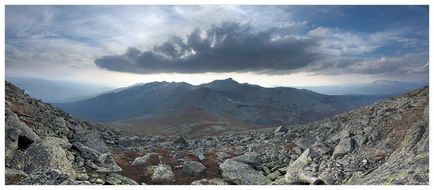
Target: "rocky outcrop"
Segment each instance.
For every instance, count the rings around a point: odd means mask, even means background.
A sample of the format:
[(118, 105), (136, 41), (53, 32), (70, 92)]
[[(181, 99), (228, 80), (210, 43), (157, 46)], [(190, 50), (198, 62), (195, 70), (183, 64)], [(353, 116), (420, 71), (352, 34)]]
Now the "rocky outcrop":
[[(102, 182), (98, 179), (106, 179), (110, 174), (113, 183), (114, 176), (118, 178), (120, 182), (116, 184), (133, 183), (124, 177), (116, 174), (122, 170), (116, 163), (113, 157), (110, 149), (102, 138), (100, 134), (109, 133), (107, 128), (101, 128), (94, 124), (72, 117), (68, 114), (50, 105), (31, 98), (20, 89), (7, 82), (6, 81), (5, 114), (5, 141), (6, 149), (5, 154), (6, 178), (7, 184), (44, 184), (48, 185), (61, 184), (97, 184)], [(94, 178), (88, 178), (91, 174)]]
[(411, 185), (420, 184), (424, 184), (428, 185), (429, 179), (429, 107), (427, 106), (424, 111), (424, 118), (411, 126), (407, 131), (405, 137), (398, 148), (390, 155), (386, 162), (371, 172), (363, 173), (357, 173), (349, 180), (348, 184), (407, 184)]

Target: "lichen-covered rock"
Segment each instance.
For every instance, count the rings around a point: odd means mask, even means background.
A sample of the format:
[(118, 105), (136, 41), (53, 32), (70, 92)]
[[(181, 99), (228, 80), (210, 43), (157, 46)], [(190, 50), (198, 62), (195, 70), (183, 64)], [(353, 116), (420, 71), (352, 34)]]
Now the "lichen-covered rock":
[(222, 169), (222, 177), (227, 180), (234, 184), (243, 185), (263, 185), (267, 184), (271, 182), (271, 180), (266, 177), (259, 172), (254, 169), (250, 166), (246, 164), (232, 159), (229, 159), (225, 161), (220, 166), (221, 171)]
[(73, 170), (71, 162), (67, 158), (65, 151), (57, 144), (50, 144), (44, 141), (39, 141), (39, 142), (31, 144), (26, 150), (22, 151), (20, 150), (21, 153), (15, 155), (11, 162), (12, 168), (25, 171), (27, 173), (31, 173), (36, 170), (45, 169), (54, 169), (59, 171), (72, 177), (75, 175), (75, 171)]
[(67, 140), (69, 139), (54, 137), (46, 137), (45, 136), (44, 141), (50, 144), (56, 144), (63, 148), (64, 150), (68, 150), (68, 149), (72, 148), (72, 144)]
[(41, 170), (36, 170), (31, 173), (28, 177), (18, 183), (20, 185), (58, 185), (63, 183), (67, 181), (74, 181), (70, 179), (69, 175), (58, 170), (52, 169), (39, 169)]
[(165, 164), (159, 164), (154, 170), (151, 178), (153, 182), (159, 183), (168, 182), (175, 182), (175, 177), (170, 166)]
[(299, 158), (289, 165), (287, 169), (286, 168), (286, 173), (284, 178), (285, 184), (316, 184), (320, 183), (320, 180), (316, 177), (314, 173), (309, 171), (305, 171), (304, 168), (305, 167), (310, 163), (311, 158), (315, 156), (319, 156), (319, 152), (314, 152), (311, 148), (307, 148)]

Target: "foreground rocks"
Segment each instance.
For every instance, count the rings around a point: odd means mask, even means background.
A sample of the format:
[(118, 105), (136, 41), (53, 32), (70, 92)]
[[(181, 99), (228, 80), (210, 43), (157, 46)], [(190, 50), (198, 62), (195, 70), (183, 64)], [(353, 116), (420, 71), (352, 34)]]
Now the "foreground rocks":
[(69, 184), (103, 184), (118, 179), (117, 184), (128, 184), (135, 183), (125, 177), (117, 174), (121, 169), (113, 158), (111, 151), (101, 137), (101, 133), (109, 132), (116, 133), (109, 129), (101, 128), (95, 125), (70, 116), (66, 113), (60, 110), (42, 102), (31, 98), (20, 89), (6, 82), (5, 117), (6, 124), (5, 129), (6, 134), (5, 139), (6, 150), (5, 159), (7, 184), (42, 184), (46, 185)]
[(429, 184), (429, 146), (429, 116), (428, 98), (429, 92), (427, 87), (368, 106), (316, 122), (306, 124), (236, 132), (230, 131), (212, 136), (134, 136), (97, 124), (90, 123), (71, 116), (63, 111), (29, 97), (21, 90), (6, 82), (5, 139), (6, 184), (115, 184), (165, 184), (224, 185), (239, 184), (243, 185), (346, 184)]

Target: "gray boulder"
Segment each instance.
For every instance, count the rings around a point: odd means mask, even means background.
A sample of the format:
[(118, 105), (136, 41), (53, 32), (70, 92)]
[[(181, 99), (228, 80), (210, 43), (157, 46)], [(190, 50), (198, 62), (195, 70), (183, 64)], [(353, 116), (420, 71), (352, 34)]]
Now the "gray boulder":
[(283, 126), (280, 126), (276, 128), (273, 133), (273, 134), (277, 135), (275, 134), (284, 134), (288, 132), (288, 129), (287, 128)]
[(86, 161), (85, 163), (87, 167), (98, 172), (108, 173), (109, 172), (118, 172), (123, 170), (117, 165), (110, 152), (106, 153), (102, 153), (90, 147), (84, 145), (84, 144), (78, 142), (74, 142), (73, 145), (77, 150), (81, 157), (85, 159)]
[(245, 163), (250, 165), (254, 167), (262, 164), (262, 161), (259, 153), (253, 152), (247, 152), (244, 154), (233, 158), (233, 160)]
[(70, 179), (69, 175), (58, 170), (47, 168), (45, 169), (35, 170), (35, 171), (31, 173), (28, 177), (18, 183), (20, 185), (58, 185), (66, 183), (69, 181), (74, 181)]
[(367, 142), (367, 138), (363, 135), (360, 134), (353, 137), (353, 138), (357, 146), (361, 146)]
[(206, 167), (201, 163), (196, 161), (187, 160), (183, 163), (182, 168), (182, 170), (184, 173), (192, 175), (196, 175), (196, 176), (201, 174), (205, 171)]
[(333, 149), (323, 143), (320, 143), (318, 142), (310, 146), (311, 151), (317, 155), (315, 156), (320, 156), (325, 155), (331, 153), (332, 150)]
[(272, 182), (271, 181), (271, 180), (266, 177), (259, 172), (254, 169), (250, 166), (246, 164), (232, 159), (229, 159), (220, 165), (220, 169), (222, 170), (222, 177), (227, 180), (234, 184), (243, 185), (264, 185)]
[(19, 119), (16, 114), (12, 112), (8, 109), (6, 109), (5, 124), (5, 158), (6, 166), (9, 166), (11, 160), (14, 156), (18, 150), (24, 151), (26, 149), (33, 143), (42, 140), (32, 129), (22, 122)]
[(72, 145), (68, 140), (69, 139), (54, 137), (45, 137), (44, 140), (45, 141), (50, 144), (56, 144), (63, 148), (65, 150), (71, 149)]
[(310, 158), (314, 157), (315, 156), (319, 154), (315, 152), (312, 149), (308, 148), (308, 149), (304, 151), (302, 155), (296, 160), (288, 166), (285, 176), (284, 180), (286, 184), (320, 184), (321, 180), (318, 179), (313, 172), (305, 171), (304, 168), (305, 167), (310, 163)]
[(304, 150), (306, 150), (309, 146), (313, 144), (315, 140), (314, 138), (304, 138), (300, 139), (296, 141), (295, 142), (296, 145), (300, 147)]
[(170, 166), (165, 164), (158, 164), (153, 171), (153, 174), (151, 178), (153, 182), (159, 183), (170, 182), (175, 182), (175, 177)]
[(353, 138), (345, 138), (347, 139), (342, 139), (339, 143), (335, 148), (333, 154), (333, 158), (335, 158), (343, 156), (353, 151), (354, 147), (354, 142)]
[(96, 131), (84, 130), (80, 130), (76, 132), (75, 138), (73, 142), (78, 142), (86, 146), (99, 152), (100, 153), (108, 153), (112, 152), (110, 150), (105, 143), (104, 140), (102, 140), (100, 135)]
[(39, 142), (31, 144), (25, 151), (21, 151), (17, 154), (15, 156), (11, 162), (13, 167), (13, 168), (24, 171), (27, 173), (31, 173), (34, 171), (42, 169), (54, 169), (59, 171), (72, 177), (75, 175), (75, 171), (73, 170), (71, 162), (67, 158), (65, 151), (57, 144), (50, 144), (43, 141), (39, 141)]

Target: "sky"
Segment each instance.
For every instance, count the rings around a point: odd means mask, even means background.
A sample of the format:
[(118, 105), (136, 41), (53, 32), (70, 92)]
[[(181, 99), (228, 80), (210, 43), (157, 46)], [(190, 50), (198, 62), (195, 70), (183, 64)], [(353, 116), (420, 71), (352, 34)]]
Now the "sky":
[(5, 12), (5, 73), (7, 77), (30, 77), (51, 80), (57, 80), (106, 85), (117, 87), (156, 81), (172, 81), (199, 84), (230, 77), (238, 81), (269, 87), (280, 86), (321, 86), (358, 83), (367, 83), (377, 80), (390, 80), (420, 82), (428, 82), (428, 38), (429, 34), (428, 27), (429, 15), (428, 6), (240, 6), (233, 5), (175, 6), (15, 6), (7, 5)]

